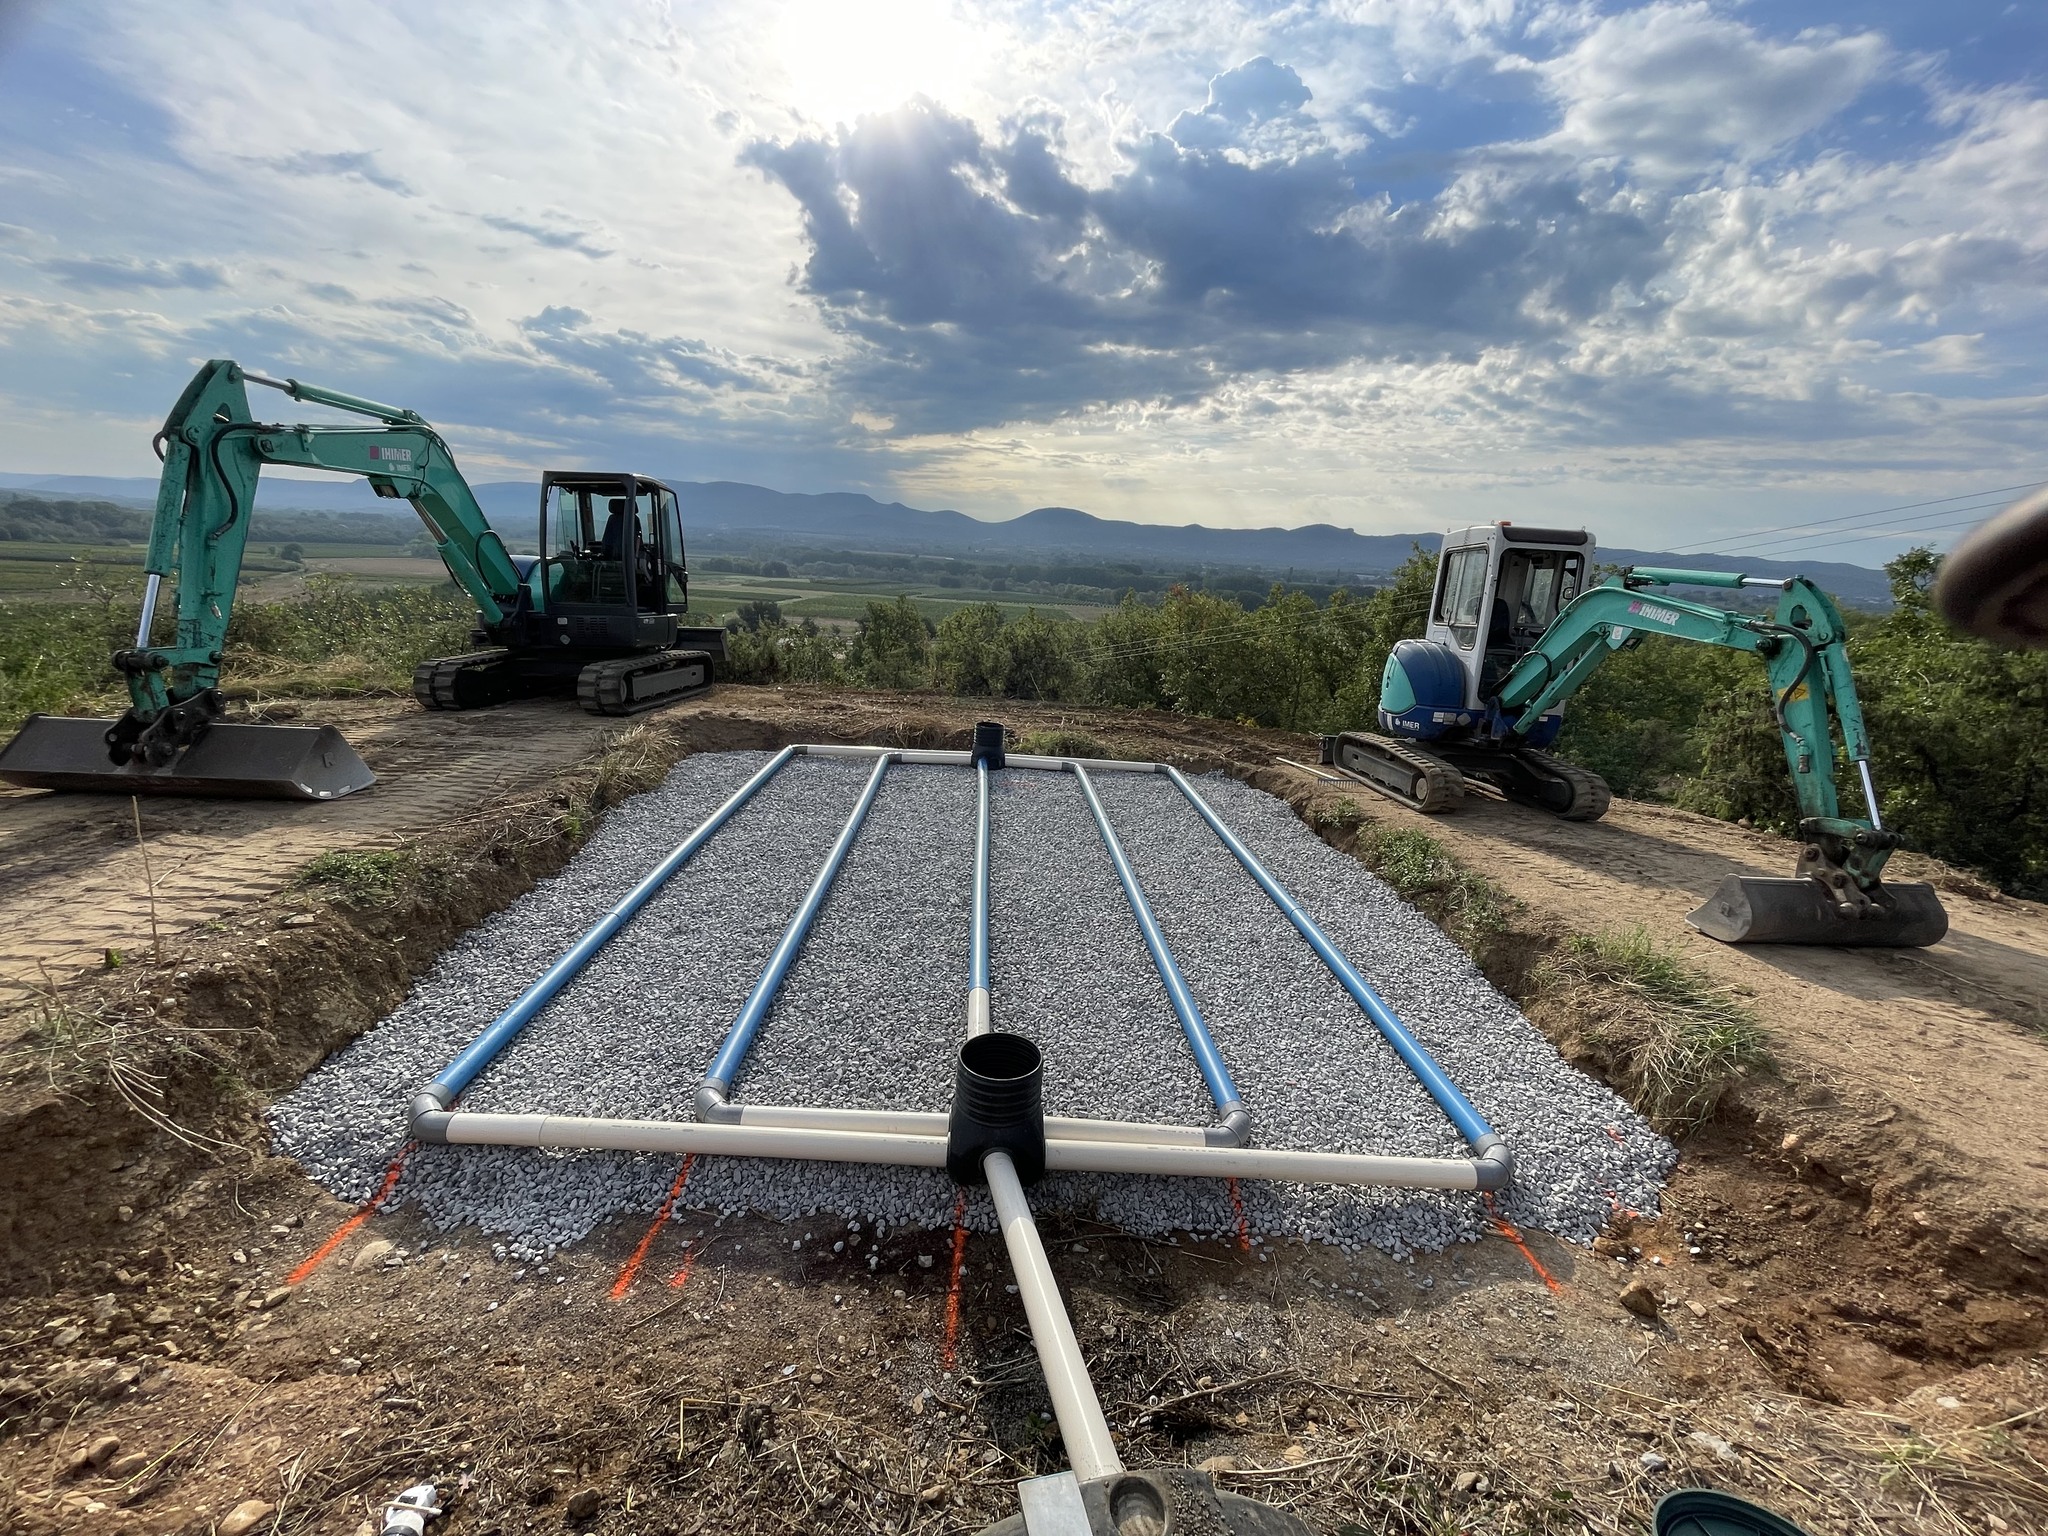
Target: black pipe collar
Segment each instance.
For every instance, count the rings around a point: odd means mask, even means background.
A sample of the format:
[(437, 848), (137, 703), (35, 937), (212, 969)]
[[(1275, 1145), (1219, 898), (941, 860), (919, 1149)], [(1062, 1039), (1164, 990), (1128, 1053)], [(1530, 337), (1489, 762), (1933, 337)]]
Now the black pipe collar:
[(1046, 1145), (1042, 1100), (1042, 1058), (1036, 1045), (1024, 1036), (992, 1031), (966, 1040), (959, 1047), (954, 1098), (949, 1118), (946, 1168), (955, 1182), (964, 1185), (987, 1183), (981, 1162), (990, 1151), (1009, 1153), (1021, 1184), (1037, 1183), (1045, 1171)]
[(991, 769), (1005, 768), (1005, 727), (1001, 722), (983, 721), (977, 723), (974, 729), (970, 763), (977, 765), (984, 764)]

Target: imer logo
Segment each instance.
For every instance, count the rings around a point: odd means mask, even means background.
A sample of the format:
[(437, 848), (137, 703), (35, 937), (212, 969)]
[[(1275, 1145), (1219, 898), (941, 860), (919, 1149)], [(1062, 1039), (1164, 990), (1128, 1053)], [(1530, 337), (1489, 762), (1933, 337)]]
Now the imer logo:
[(1653, 604), (1640, 601), (1631, 601), (1628, 610), (1631, 614), (1660, 623), (1674, 626), (1682, 616), (1679, 612)]
[(413, 458), (412, 449), (406, 448), (371, 445), (368, 450), (368, 456), (370, 460), (409, 463)]

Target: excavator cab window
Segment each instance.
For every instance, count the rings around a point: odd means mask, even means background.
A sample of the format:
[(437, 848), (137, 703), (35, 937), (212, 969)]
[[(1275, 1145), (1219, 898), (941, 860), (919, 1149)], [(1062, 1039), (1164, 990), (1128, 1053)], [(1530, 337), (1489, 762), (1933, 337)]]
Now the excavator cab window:
[(1445, 556), (1440, 573), (1436, 612), (1438, 622), (1450, 626), (1459, 648), (1470, 650), (1478, 637), (1479, 609), (1486, 584), (1488, 551), (1484, 545), (1452, 550)]
[(1576, 551), (1509, 548), (1504, 554), (1496, 587), (1496, 608), (1505, 612), (1495, 614), (1501, 632), (1488, 634), (1488, 647), (1512, 648), (1518, 655), (1531, 649), (1555, 620), (1562, 608), (1577, 596), (1583, 579), (1584, 556)]
[(545, 589), (550, 603), (623, 604), (627, 599), (624, 558), (631, 533), (631, 505), (627, 498), (609, 494), (609, 487), (550, 486), (545, 516)]
[(656, 487), (642, 483), (636, 485), (633, 500), (636, 545), (634, 577), (637, 606), (641, 612), (658, 613), (665, 611), (666, 600)]

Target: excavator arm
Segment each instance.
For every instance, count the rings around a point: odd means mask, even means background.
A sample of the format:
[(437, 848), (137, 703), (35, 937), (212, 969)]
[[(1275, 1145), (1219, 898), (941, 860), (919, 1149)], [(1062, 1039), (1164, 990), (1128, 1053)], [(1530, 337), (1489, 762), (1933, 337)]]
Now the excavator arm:
[[(476, 604), (487, 629), (506, 620), (518, 604), (524, 579), (438, 434), (417, 413), (290, 380), (278, 381), (248, 373), (230, 360), (207, 363), (187, 386), (158, 435), (164, 462), (146, 560), (144, 602), (134, 646), (114, 657), (130, 688), (131, 706), (108, 734), (112, 760), (161, 763), (192, 742), (222, 710), (217, 683), (262, 466), (270, 463), (362, 475), (378, 495), (409, 500), (434, 541), (450, 573)], [(252, 417), (246, 385), (274, 387), (294, 399), (374, 419), (377, 427), (265, 424)], [(154, 644), (158, 598), (167, 577), (175, 580), (176, 624), (170, 644)]]
[[(1834, 736), (1838, 730), (1848, 757), (1868, 776), (1868, 738), (1845, 650), (1846, 627), (1834, 603), (1808, 580), (1749, 578), (1734, 573), (1636, 568), (1588, 590), (1566, 607), (1543, 637), (1504, 677), (1497, 696), (1502, 712), (1528, 728), (1575, 693), (1608, 657), (1652, 634), (1756, 654), (1763, 659), (1802, 818), (1841, 816), (1834, 776)], [(1647, 589), (1677, 584), (1727, 588), (1768, 585), (1782, 591), (1772, 616), (1732, 612)]]
[[(1947, 924), (1930, 886), (1884, 886), (1881, 871), (1900, 838), (1883, 828), (1869, 768), (1869, 740), (1846, 651), (1847, 626), (1831, 598), (1805, 579), (1754, 578), (1733, 573), (1634, 567), (1579, 595), (1503, 678), (1494, 701), (1514, 732), (1525, 732), (1578, 690), (1608, 657), (1652, 634), (1756, 654), (1764, 661), (1771, 702), (1798, 802), (1801, 855), (1793, 881), (1730, 876), (1715, 898), (1693, 915), (1696, 925), (1718, 937), (1756, 940), (1775, 925), (1804, 934), (1811, 928), (1809, 909), (1819, 891), (1839, 916), (1858, 918), (1862, 943), (1903, 942), (1880, 934), (1903, 933), (1911, 943), (1934, 943)], [(1720, 609), (1661, 591), (1671, 585), (1778, 588), (1781, 595), (1769, 616)], [(1835, 781), (1836, 741), (1860, 776), (1868, 817), (1843, 816)]]

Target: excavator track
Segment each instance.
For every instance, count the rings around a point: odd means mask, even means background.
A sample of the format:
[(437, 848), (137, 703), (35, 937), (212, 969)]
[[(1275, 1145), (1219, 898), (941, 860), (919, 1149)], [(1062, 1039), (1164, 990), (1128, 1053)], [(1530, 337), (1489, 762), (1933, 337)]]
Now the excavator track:
[(1508, 798), (1546, 810), (1568, 821), (1591, 822), (1603, 816), (1611, 804), (1611, 789), (1599, 775), (1539, 749), (1526, 747), (1515, 750), (1511, 755), (1524, 774), (1538, 782), (1531, 794), (1526, 788), (1510, 787), (1503, 789)]
[(412, 683), (413, 696), (429, 711), (454, 711), (490, 706), (518, 696), (518, 678), (510, 662), (510, 652), (502, 647), (423, 661), (417, 666)]
[(1454, 809), (1464, 802), (1465, 778), (1455, 766), (1403, 742), (1375, 734), (1345, 731), (1332, 739), (1328, 760), (1339, 772), (1405, 806), (1429, 814)]
[(578, 677), (577, 694), (580, 705), (591, 714), (618, 716), (633, 715), (705, 691), (712, 683), (712, 659), (709, 651), (671, 650), (592, 663), (584, 668)]

